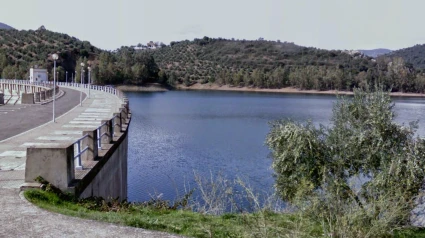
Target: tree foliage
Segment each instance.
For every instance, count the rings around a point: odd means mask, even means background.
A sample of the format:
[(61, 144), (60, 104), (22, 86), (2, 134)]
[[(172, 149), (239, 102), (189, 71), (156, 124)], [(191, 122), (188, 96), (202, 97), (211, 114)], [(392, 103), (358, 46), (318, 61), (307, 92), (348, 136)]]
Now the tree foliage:
[(359, 53), (354, 53), (338, 50), (326, 50), (309, 47), (302, 47), (290, 42), (277, 42), (260, 39), (255, 41), (249, 40), (230, 40), (219, 38), (206, 37), (190, 41), (172, 42), (169, 46), (154, 50), (143, 50), (145, 54), (152, 55), (160, 68), (169, 76), (172, 72), (177, 78), (177, 83), (183, 83), (189, 85), (196, 83), (216, 83), (220, 85), (224, 84), (237, 87), (277, 88), (288, 87), (294, 87), (305, 90), (330, 90), (351, 91), (355, 88), (380, 83), (388, 90), (403, 92), (425, 92), (422, 86), (416, 78), (422, 74), (422, 70), (416, 69), (402, 58), (394, 56), (387, 56), (374, 59)]
[(395, 124), (393, 120), (394, 116), (393, 107), (388, 92), (384, 92), (381, 87), (371, 91), (366, 91), (355, 89), (353, 99), (340, 98), (333, 108), (332, 126), (328, 127), (321, 126), (317, 128), (310, 122), (302, 124), (286, 120), (273, 123), (266, 142), (273, 152), (273, 167), (276, 177), (276, 188), (281, 198), (295, 205), (307, 205), (306, 209), (314, 215), (316, 219), (322, 219), (327, 225), (326, 230), (339, 233), (335, 226), (343, 226), (342, 221), (358, 223), (351, 228), (358, 229), (354, 234), (367, 234), (378, 223), (389, 232), (408, 222), (410, 212), (413, 208), (413, 200), (419, 193), (424, 178), (425, 154), (425, 145), (422, 139), (414, 137), (416, 123), (412, 123), (408, 126)]

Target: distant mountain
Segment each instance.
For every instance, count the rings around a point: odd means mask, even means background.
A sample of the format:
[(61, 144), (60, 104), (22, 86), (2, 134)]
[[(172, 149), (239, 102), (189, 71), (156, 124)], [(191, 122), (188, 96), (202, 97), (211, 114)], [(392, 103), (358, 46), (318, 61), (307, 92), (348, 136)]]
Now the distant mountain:
[(358, 50), (365, 55), (367, 55), (367, 56), (375, 58), (381, 55), (387, 54), (393, 51), (389, 49), (378, 48), (380, 49), (363, 50)]
[(391, 53), (386, 56), (393, 57), (399, 57), (403, 58), (405, 62), (410, 64), (414, 66), (415, 68), (420, 69), (425, 69), (425, 44), (420, 45), (418, 43), (417, 45), (410, 47), (391, 52)]
[(14, 29), (14, 28), (6, 24), (0, 22), (0, 29)]

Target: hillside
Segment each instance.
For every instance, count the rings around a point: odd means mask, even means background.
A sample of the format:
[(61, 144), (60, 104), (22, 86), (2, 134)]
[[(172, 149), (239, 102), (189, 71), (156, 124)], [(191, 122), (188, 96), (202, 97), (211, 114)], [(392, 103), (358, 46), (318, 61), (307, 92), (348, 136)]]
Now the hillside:
[(64, 34), (49, 31), (42, 27), (35, 31), (31, 30), (27, 31), (9, 30), (0, 30), (0, 57), (1, 55), (5, 56), (6, 63), (0, 58), (0, 70), (2, 72), (7, 65), (11, 66), (5, 70), (17, 72), (17, 77), (22, 78), (27, 78), (26, 75), (30, 67), (36, 65), (42, 68), (46, 68), (51, 69), (52, 65), (50, 54), (57, 53), (61, 56), (57, 63), (66, 70), (74, 72), (76, 67), (76, 60), (80, 57), (86, 57), (94, 59), (101, 51), (86, 41), (81, 41), (74, 37)]
[(376, 58), (377, 57), (381, 55), (387, 54), (391, 52), (392, 52), (392, 50), (379, 48), (380, 49), (363, 50), (358, 50), (362, 53), (370, 57)]
[(153, 56), (160, 69), (160, 77), (171, 85), (181, 84), (188, 86), (198, 83), (202, 84), (227, 85), (231, 87), (273, 88), (293, 87), (304, 90), (330, 90), (351, 91), (356, 87), (362, 87), (373, 86), (378, 82), (382, 83), (385, 89), (390, 89), (395, 92), (425, 92), (425, 76), (418, 70), (405, 63), (403, 59), (399, 58), (380, 57), (376, 59), (366, 56), (358, 51), (323, 50), (315, 48), (299, 46), (293, 43), (285, 42), (266, 41), (261, 39), (253, 41), (203, 37), (192, 41), (171, 42), (169, 46), (163, 45), (155, 49), (141, 49), (145, 54)]
[(293, 43), (258, 40), (254, 41), (217, 39), (206, 37), (202, 39), (196, 39), (192, 41), (173, 42), (168, 46), (153, 50), (142, 50), (147, 54), (152, 54), (159, 67), (167, 74), (169, 84), (181, 83), (188, 85), (195, 83), (215, 83), (221, 85), (243, 86), (263, 88), (277, 88), (292, 86), (303, 89), (309, 89), (326, 90), (330, 89), (349, 90), (360, 85), (362, 79), (356, 78), (362, 71), (364, 73), (359, 76), (364, 78), (367, 71), (376, 65), (371, 58), (366, 57), (359, 53), (355, 53), (339, 51), (331, 51), (299, 46)]
[(390, 57), (399, 57), (403, 58), (406, 63), (412, 64), (414, 68), (421, 69), (425, 69), (425, 44), (421, 44), (421, 45), (417, 44), (417, 45), (410, 47), (394, 51), (387, 55)]
[(54, 52), (60, 56), (57, 62), (59, 77), (59, 81), (66, 81), (66, 76), (65, 72), (68, 72), (69, 81), (77, 70), (76, 77), (78, 83), (80, 77), (81, 68), (80, 64), (84, 61), (86, 78), (88, 73), (87, 66), (91, 64), (93, 82), (101, 84), (117, 84), (127, 82), (138, 84), (145, 82), (155, 82), (157, 78), (157, 69), (152, 59), (133, 50), (128, 52), (125, 47), (114, 52), (110, 52), (99, 49), (91, 44), (87, 41), (83, 41), (65, 34), (53, 32), (48, 30), (43, 25), (37, 30), (19, 31), (14, 29), (10, 30), (0, 30), (0, 74), (2, 78), (14, 78), (27, 79), (30, 67), (48, 68), (50, 81), (52, 79), (53, 63), (51, 56)]
[(4, 29), (9, 30), (10, 29), (14, 29), (14, 28), (6, 24), (0, 22), (0, 29)]

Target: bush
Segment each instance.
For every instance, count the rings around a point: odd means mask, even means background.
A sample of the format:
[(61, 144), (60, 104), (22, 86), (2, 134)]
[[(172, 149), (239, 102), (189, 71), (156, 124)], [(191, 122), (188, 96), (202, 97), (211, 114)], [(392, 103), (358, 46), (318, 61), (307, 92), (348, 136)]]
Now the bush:
[(266, 142), (272, 150), (277, 190), (281, 198), (288, 201), (307, 217), (321, 221), (325, 233), (331, 236), (366, 237), (389, 235), (409, 222), (409, 217), (414, 205), (414, 199), (418, 196), (424, 177), (423, 173), (425, 149), (424, 142), (418, 138), (414, 138), (416, 123), (412, 123), (408, 126), (400, 126), (393, 122), (393, 105), (388, 92), (384, 92), (381, 87), (375, 87), (373, 91), (354, 90), (353, 99), (339, 98), (333, 109), (332, 126), (328, 128), (321, 126), (317, 128), (310, 122), (302, 124), (286, 120), (273, 123)]

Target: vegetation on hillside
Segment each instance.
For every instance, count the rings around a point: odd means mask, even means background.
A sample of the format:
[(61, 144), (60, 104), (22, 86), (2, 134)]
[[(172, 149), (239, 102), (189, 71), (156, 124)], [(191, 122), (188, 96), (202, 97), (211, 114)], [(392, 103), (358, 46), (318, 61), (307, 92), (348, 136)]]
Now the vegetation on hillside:
[(180, 84), (191, 85), (195, 83), (213, 83), (238, 87), (242, 86), (264, 88), (278, 88), (292, 86), (300, 89), (331, 90), (338, 90), (351, 91), (355, 88), (380, 83), (384, 85), (386, 89), (403, 92), (424, 92), (425, 78), (421, 71), (415, 70), (411, 65), (407, 64), (400, 58), (380, 58), (376, 60), (358, 53), (335, 50), (325, 50), (295, 45), (295, 43), (267, 41), (261, 39), (254, 41), (217, 39), (206, 37), (191, 41), (171, 42), (170, 46), (163, 47), (155, 50), (146, 50), (145, 53), (153, 56), (160, 69), (164, 71), (168, 81), (171, 85)]
[(393, 57), (398, 57), (403, 58), (404, 61), (408, 64), (415, 68), (423, 70), (425, 69), (425, 44), (421, 44), (421, 45), (417, 44), (417, 45), (410, 47), (394, 51), (389, 54), (384, 56)]
[[(2, 78), (29, 79), (29, 67), (48, 68), (50, 81), (52, 77), (53, 61), (51, 55), (58, 52), (57, 70), (59, 81), (65, 81), (67, 71), (69, 82), (73, 76), (78, 83), (81, 78), (81, 63), (84, 62), (84, 79), (88, 78), (88, 65), (92, 68), (91, 76), (94, 83), (103, 84), (140, 84), (155, 82), (172, 85), (183, 84), (188, 86), (197, 83), (212, 83), (237, 87), (280, 88), (289, 86), (303, 89), (352, 91), (356, 87), (362, 88), (380, 82), (385, 88), (400, 92), (425, 92), (425, 75), (412, 64), (395, 54), (390, 57), (380, 57), (376, 60), (357, 52), (319, 49), (299, 46), (289, 42), (279, 42), (260, 40), (231, 40), (205, 37), (191, 41), (171, 42), (169, 46), (160, 43), (155, 50), (141, 47), (122, 47), (112, 52), (98, 49), (87, 41), (81, 41), (66, 34), (52, 32), (41, 27), (37, 30), (0, 30), (0, 74)], [(420, 56), (411, 56), (419, 60)]]
[(139, 84), (143, 82), (156, 81), (159, 71), (152, 57), (148, 56), (128, 47), (124, 47), (114, 52), (107, 51), (96, 48), (87, 41), (83, 41), (65, 34), (58, 33), (47, 30), (42, 26), (37, 30), (20, 31), (16, 30), (0, 30), (0, 74), (2, 78), (13, 79), (29, 79), (29, 69), (35, 66), (48, 69), (49, 73), (49, 79), (52, 80), (53, 65), (52, 54), (57, 53), (59, 56), (57, 63), (58, 80), (61, 81), (66, 81), (66, 72), (68, 72), (68, 81), (70, 81), (73, 75), (78, 83), (81, 78), (81, 62), (85, 63), (84, 70), (85, 82), (87, 82), (88, 74), (88, 66), (92, 67), (92, 81), (101, 84), (119, 84), (128, 83)]

